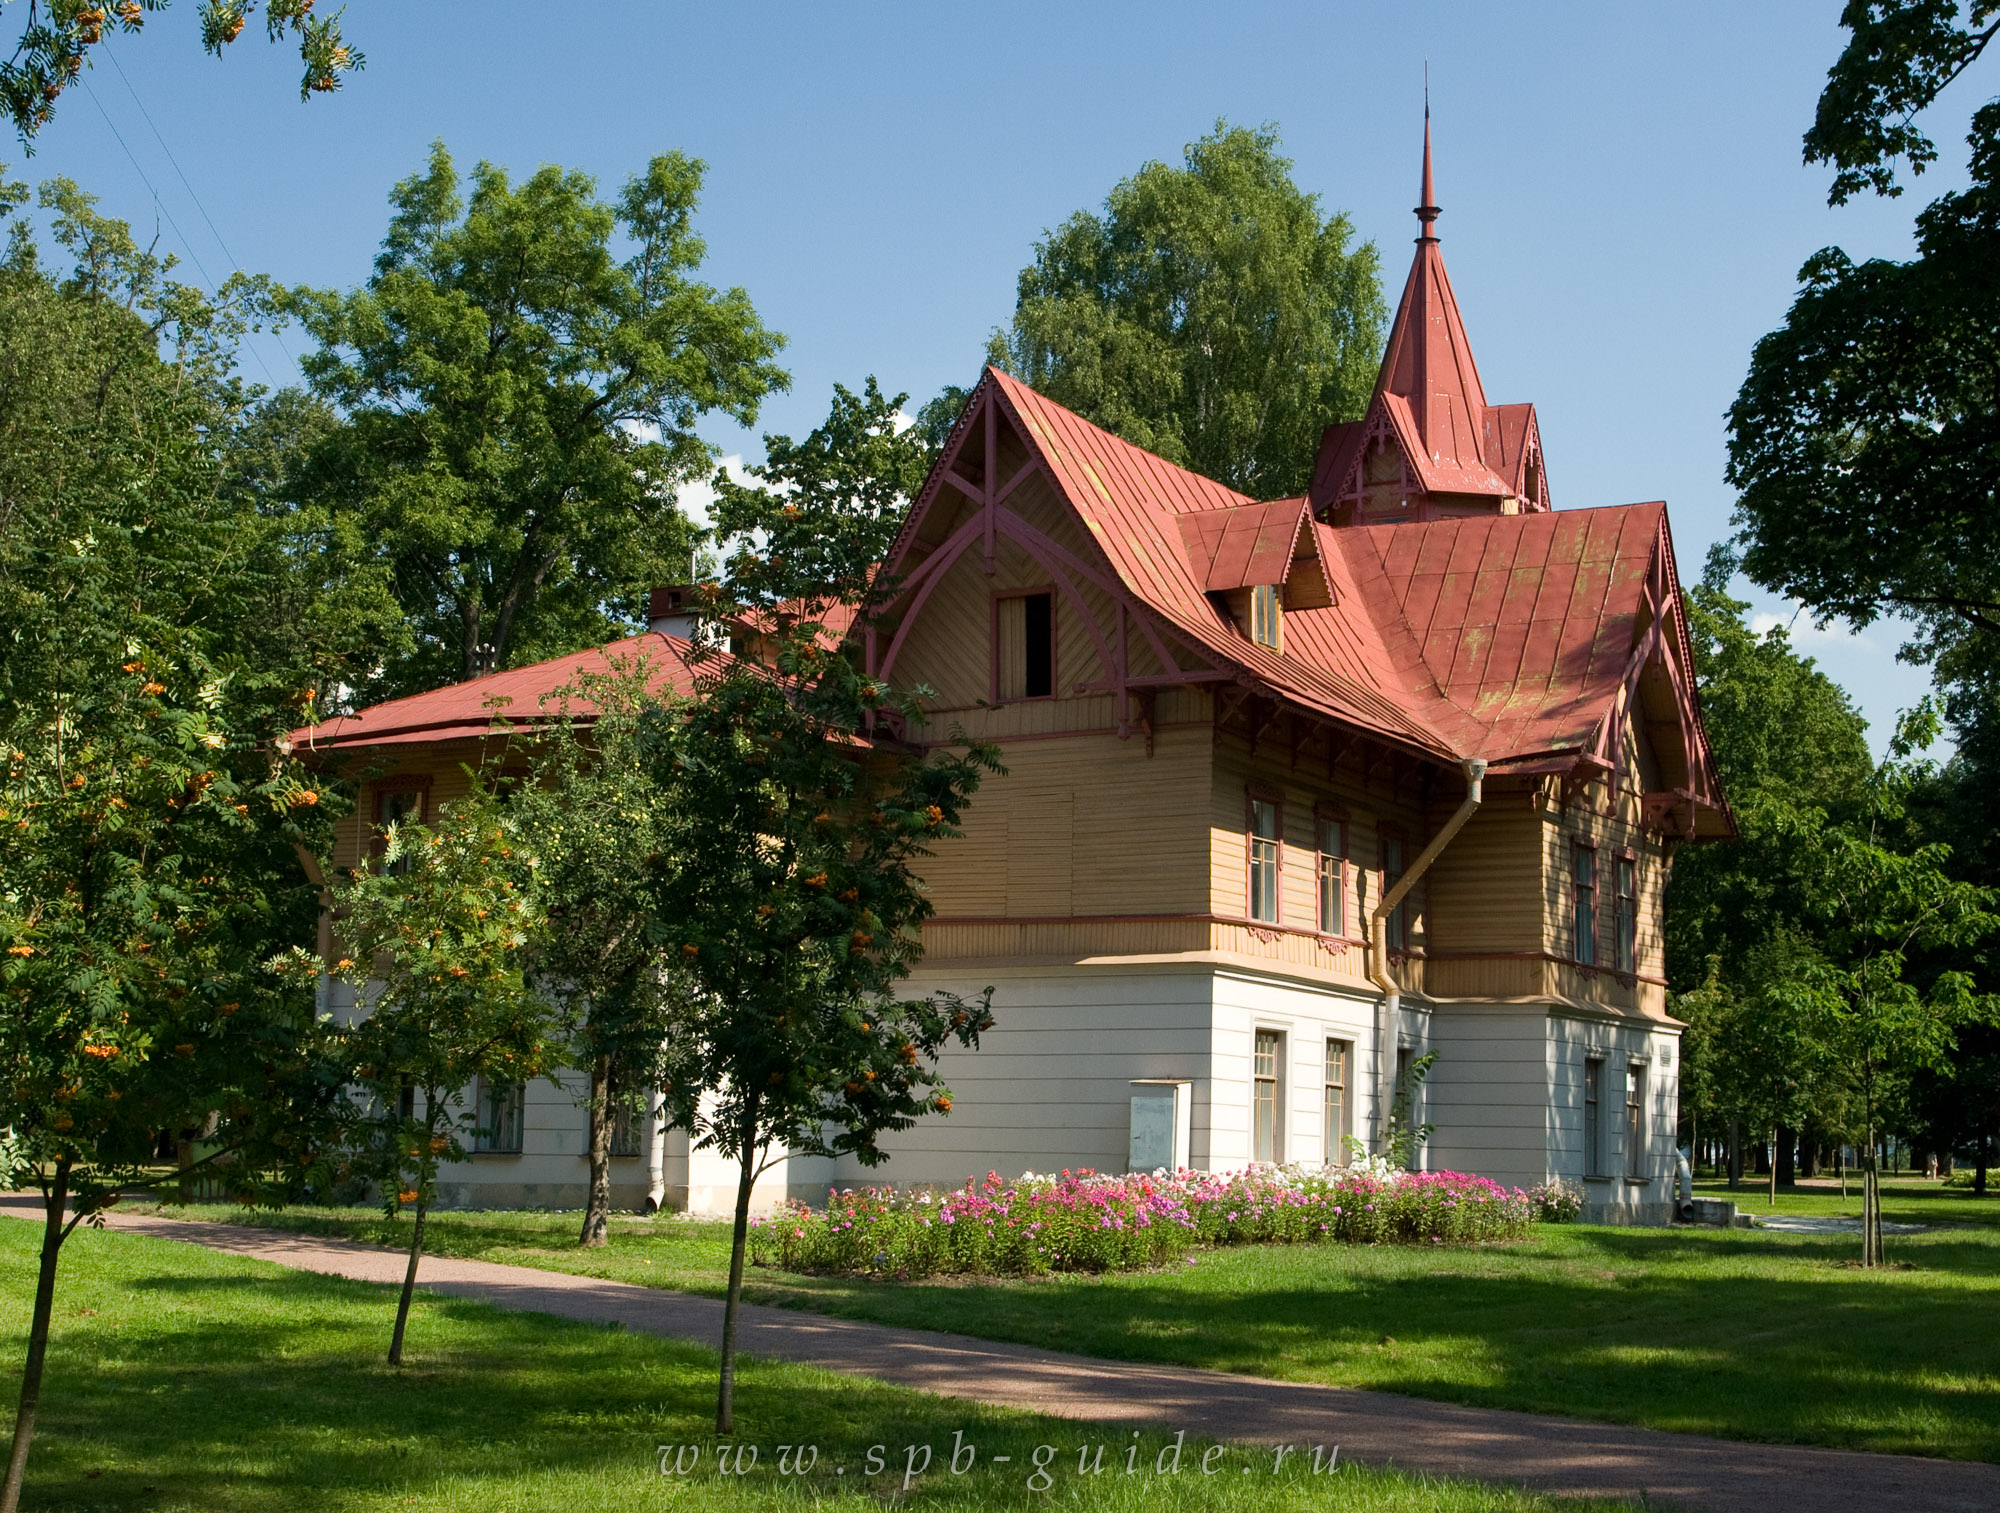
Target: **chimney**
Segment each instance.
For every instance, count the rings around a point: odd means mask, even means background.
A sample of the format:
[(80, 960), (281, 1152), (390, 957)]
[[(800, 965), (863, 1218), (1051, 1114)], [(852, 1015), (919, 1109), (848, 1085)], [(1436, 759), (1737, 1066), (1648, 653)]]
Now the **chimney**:
[(696, 616), (693, 609), (694, 585), (657, 586), (651, 591), (648, 628), (652, 632), (692, 642), (696, 634)]

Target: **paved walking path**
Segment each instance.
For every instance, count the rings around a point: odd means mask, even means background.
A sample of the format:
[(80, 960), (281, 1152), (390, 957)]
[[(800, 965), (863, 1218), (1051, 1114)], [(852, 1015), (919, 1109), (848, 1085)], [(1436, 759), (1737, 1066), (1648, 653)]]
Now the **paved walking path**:
[[(1187, 1429), (1189, 1435), (1252, 1443), (1339, 1444), (1342, 1455), (1368, 1464), (1520, 1484), (1557, 1493), (1636, 1498), (1719, 1513), (1882, 1513), (1991, 1513), (2000, 1507), (2000, 1465), (1745, 1443), (1438, 1402), (1346, 1388), (1280, 1382), (1197, 1369), (1095, 1360), (1021, 1346), (746, 1304), (739, 1342), (745, 1354), (800, 1362), (944, 1395), (1095, 1422)], [(712, 1345), (719, 1343), (722, 1306), (717, 1299), (490, 1262), (425, 1257), (419, 1282), (430, 1292)], [(367, 1282), (401, 1283), (406, 1257), (400, 1252), (270, 1230), (113, 1212), (110, 1226)], [(4, 1196), (0, 1214), (39, 1219), (39, 1199)]]

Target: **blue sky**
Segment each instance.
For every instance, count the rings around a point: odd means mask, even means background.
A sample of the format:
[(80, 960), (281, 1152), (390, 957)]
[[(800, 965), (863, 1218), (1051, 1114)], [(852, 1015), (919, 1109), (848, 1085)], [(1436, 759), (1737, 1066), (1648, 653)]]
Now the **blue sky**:
[[(1932, 127), (1943, 161), (1901, 200), (1826, 207), (1826, 171), (1801, 165), (1798, 142), (1839, 44), (1838, 0), (1674, 4), (1185, 4), (827, 5), (348, 0), (345, 26), (369, 64), (339, 95), (298, 101), (296, 56), (249, 29), (221, 63), (200, 53), (195, 0), (182, 0), (102, 62), (70, 96), (31, 160), (0, 148), (18, 176), (68, 175), (217, 278), (235, 264), (294, 283), (348, 286), (363, 280), (386, 223), (385, 194), (441, 137), (464, 165), (485, 157), (520, 175), (547, 161), (594, 172), (609, 191), (653, 153), (678, 147), (710, 164), (702, 213), (712, 281), (747, 287), (765, 320), (788, 335), (793, 391), (768, 405), (757, 429), (802, 433), (823, 417), (831, 384), (875, 375), (920, 399), (971, 376), (1038, 236), (1152, 157), (1172, 161), (1218, 118), (1278, 126), (1299, 182), (1381, 247), (1392, 299), (1412, 250), (1425, 64), (1430, 68), (1441, 236), (1490, 399), (1537, 403), (1557, 507), (1668, 499), (1686, 577), (1729, 526), (1723, 420), (1757, 337), (1781, 321), (1803, 259), (1829, 243), (1861, 256), (1906, 256), (1914, 211), (1961, 178), (1963, 122), (1980, 97), (1948, 98)], [(1818, 634), (1801, 618), (1796, 635), (1883, 728), (1925, 685), (1895, 659), (1896, 627)], [(248, 376), (288, 378), (287, 352), (263, 342)], [(725, 451), (757, 453), (757, 437), (718, 423), (709, 434)], [(1788, 606), (1758, 595), (1762, 613), (1789, 618)]]

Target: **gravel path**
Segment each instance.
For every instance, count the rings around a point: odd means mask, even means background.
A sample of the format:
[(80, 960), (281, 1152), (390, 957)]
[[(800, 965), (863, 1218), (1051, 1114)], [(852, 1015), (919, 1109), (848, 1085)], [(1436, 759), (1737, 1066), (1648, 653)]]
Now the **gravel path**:
[[(1159, 1426), (1241, 1443), (1339, 1444), (1343, 1456), (1374, 1465), (1505, 1482), (1563, 1494), (1646, 1498), (1652, 1503), (1724, 1513), (1881, 1513), (1991, 1513), (2000, 1508), (2000, 1465), (1727, 1441), (1317, 1385), (1279, 1382), (1204, 1370), (1096, 1360), (1008, 1344), (746, 1304), (739, 1343), (746, 1354), (800, 1362), (944, 1395), (1101, 1423)], [(433, 1293), (712, 1345), (720, 1342), (720, 1301), (659, 1289), (487, 1262), (425, 1257), (420, 1284)], [(361, 1281), (400, 1284), (406, 1257), (397, 1251), (255, 1228), (114, 1212), (111, 1227)], [(0, 1196), (0, 1214), (40, 1219), (39, 1199)]]

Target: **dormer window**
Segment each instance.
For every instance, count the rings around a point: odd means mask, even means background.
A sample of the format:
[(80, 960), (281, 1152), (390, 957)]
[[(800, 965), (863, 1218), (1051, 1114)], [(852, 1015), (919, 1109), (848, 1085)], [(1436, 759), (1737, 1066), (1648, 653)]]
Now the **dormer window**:
[(1251, 638), (1257, 643), (1275, 652), (1282, 650), (1282, 610), (1280, 585), (1254, 585), (1251, 590)]

